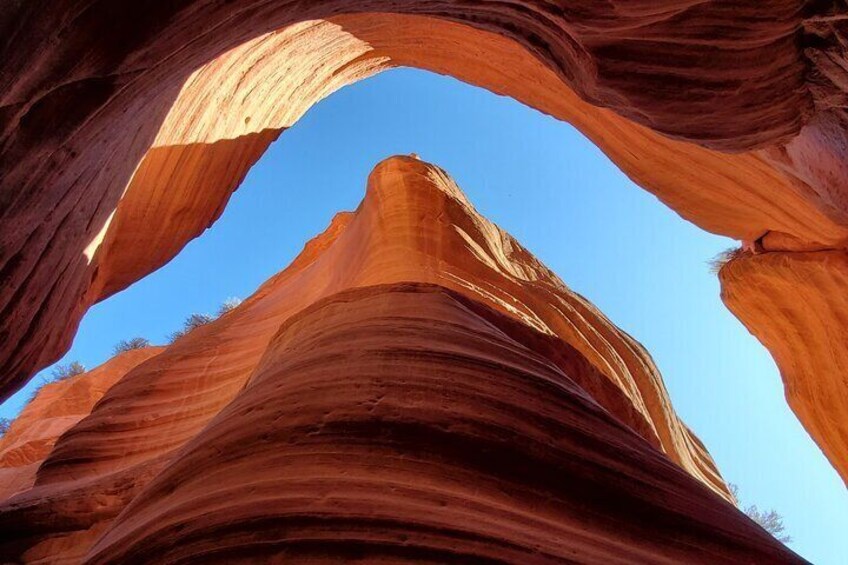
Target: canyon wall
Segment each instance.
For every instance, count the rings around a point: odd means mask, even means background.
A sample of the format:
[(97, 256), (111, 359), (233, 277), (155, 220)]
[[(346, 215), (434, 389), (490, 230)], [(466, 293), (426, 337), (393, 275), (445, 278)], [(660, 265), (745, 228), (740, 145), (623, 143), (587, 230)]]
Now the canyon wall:
[[(446, 563), (679, 562), (695, 563), (746, 562), (793, 563), (802, 561), (739, 511), (708, 452), (675, 413), (657, 369), (644, 349), (561, 281), (508, 234), (478, 214), (446, 172), (412, 157), (393, 157), (380, 163), (369, 176), (366, 197), (354, 213), (339, 213), (325, 232), (307, 243), (299, 257), (236, 308), (160, 349), (130, 352), (146, 359), (113, 379), (126, 354), (77, 379), (100, 373), (108, 392), (42, 456), (31, 488), (0, 502), (0, 553), (26, 563), (251, 562), (274, 560)], [(54, 395), (44, 388), (24, 414), (35, 415)]]
[(728, 307), (772, 353), (786, 385), (785, 394), (788, 403), (844, 480), (848, 480), (848, 361), (845, 351), (848, 296), (843, 292), (848, 284), (848, 254), (840, 250), (828, 250), (819, 252), (744, 254), (728, 263), (719, 273), (722, 285), (722, 299)]
[[(86, 309), (164, 264), (219, 216), (233, 190), (270, 143), (316, 102), (340, 87), (397, 65), (413, 66), (449, 75), (513, 98), (574, 125), (595, 142), (627, 175), (685, 218), (710, 231), (753, 243), (760, 253), (780, 253), (791, 282), (810, 265), (808, 252), (844, 253), (848, 229), (846, 103), (845, 8), (841, 3), (792, 0), (697, 2), (690, 0), (616, 0), (604, 3), (371, 1), (242, 0), (225, 3), (197, 0), (162, 3), (90, 3), (79, 0), (33, 0), (0, 6), (0, 286), (0, 385), (4, 399), (65, 352)], [(846, 445), (843, 432), (847, 414), (842, 346), (813, 370), (797, 370), (820, 353), (756, 311), (781, 308), (781, 297), (770, 292), (754, 294), (758, 274), (741, 268), (731, 279), (755, 304), (734, 302), (729, 306), (775, 355), (797, 415), (844, 477)], [(818, 314), (810, 307), (799, 309), (799, 325), (815, 325), (826, 318), (834, 335), (845, 335), (845, 316), (829, 295), (846, 293), (836, 261), (820, 261), (817, 268), (830, 283), (809, 303), (834, 309)]]
[(31, 487), (35, 480), (37, 470), (61, 436), (91, 412), (95, 405), (110, 387), (136, 366), (159, 353), (163, 348), (147, 347), (122, 353), (93, 370), (58, 381), (44, 384), (17, 417), (0, 439), (0, 501)]

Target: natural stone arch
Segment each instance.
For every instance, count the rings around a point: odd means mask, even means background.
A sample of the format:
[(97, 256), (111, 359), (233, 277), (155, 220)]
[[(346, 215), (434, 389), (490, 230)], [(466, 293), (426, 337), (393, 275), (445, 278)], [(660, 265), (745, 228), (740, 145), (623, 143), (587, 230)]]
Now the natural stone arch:
[[(710, 231), (758, 243), (764, 251), (813, 251), (842, 248), (847, 235), (843, 131), (835, 84), (833, 33), (805, 51), (806, 31), (817, 21), (793, 1), (721, 6), (687, 1), (647, 2), (602, 9), (497, 3), (369, 2), (352, 8), (341, 2), (298, 3), (247, 1), (222, 6), (197, 0), (153, 8), (139, 5), (78, 7), (72, 2), (10, 7), (0, 20), (7, 41), (0, 73), (3, 141), (0, 246), (0, 270), (3, 282), (0, 356), (6, 395), (23, 384), (35, 370), (52, 362), (66, 349), (83, 313), (92, 304), (161, 266), (214, 220), (245, 173), (273, 139), (316, 101), (343, 85), (395, 65), (414, 66), (447, 74), (516, 99), (577, 126), (633, 179), (688, 219)], [(818, 398), (826, 395), (844, 413), (845, 386), (836, 377), (793, 404), (833, 462), (844, 472), (846, 432), (839, 420), (823, 434), (806, 419), (817, 419)], [(835, 373), (842, 358), (795, 370), (795, 358), (781, 363), (786, 381), (818, 378), (813, 372)], [(791, 300), (792, 292), (767, 296), (752, 293), (733, 304), (744, 320), (747, 302)], [(238, 72), (246, 75), (232, 84), (219, 79)], [(39, 50), (23, 48), (26, 41), (47, 44)], [(825, 315), (792, 323), (820, 324)], [(778, 327), (778, 339), (796, 339)], [(810, 353), (802, 346), (793, 356)]]

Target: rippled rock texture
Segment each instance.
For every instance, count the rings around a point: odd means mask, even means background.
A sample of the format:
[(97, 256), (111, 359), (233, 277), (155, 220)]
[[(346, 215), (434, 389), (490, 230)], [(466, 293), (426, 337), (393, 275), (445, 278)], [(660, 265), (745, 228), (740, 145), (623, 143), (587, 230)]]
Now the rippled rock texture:
[(64, 432), (37, 468), (33, 487), (0, 503), (0, 552), (26, 562), (148, 563), (290, 561), (320, 563), (347, 561), (437, 563), (688, 562), (801, 562), (738, 510), (706, 449), (675, 414), (658, 371), (641, 346), (570, 289), (510, 236), (478, 214), (445, 171), (411, 157), (393, 157), (379, 164), (369, 178), (366, 197), (355, 212), (338, 214), (325, 232), (308, 243), (297, 259), (233, 311), (191, 332), (125, 373), (83, 419)]
[(36, 395), (26, 406), (0, 440), (0, 500), (31, 487), (35, 479), (36, 471), (62, 435), (90, 413), (96, 404), (109, 388), (136, 366), (159, 353), (163, 348), (147, 347), (122, 353), (92, 371), (56, 382), (46, 384), (39, 389)]
[(848, 253), (840, 249), (814, 252), (742, 255), (729, 263), (720, 271), (723, 300), (728, 307), (772, 353), (786, 383), (785, 398), (844, 480), (848, 477), (848, 357), (845, 350), (848, 308)]
[[(579, 128), (636, 182), (688, 220), (709, 231), (756, 244), (758, 251), (777, 252), (800, 274), (808, 264), (802, 253), (845, 250), (848, 237), (848, 156), (846, 9), (844, 2), (761, 1), (613, 0), (602, 2), (473, 2), (417, 0), (317, 1), (263, 0), (90, 3), (79, 0), (29, 0), (0, 6), (0, 286), (0, 387), (5, 398), (65, 352), (85, 310), (164, 264), (215, 220), (249, 169), (271, 142), (316, 102), (341, 87), (394, 66), (411, 66), (449, 75), (518, 100)], [(796, 330), (757, 315), (754, 310), (781, 308), (779, 296), (742, 289), (756, 304), (732, 303), (732, 309), (775, 355), (797, 415), (845, 478), (847, 414), (844, 347), (826, 353), (834, 361), (801, 371), (821, 350), (792, 337)], [(837, 286), (824, 287), (799, 314), (801, 327), (827, 319), (834, 336), (848, 334), (843, 310), (815, 312), (814, 304), (838, 308), (826, 295), (847, 293), (838, 271), (822, 274)], [(733, 278), (737, 287), (759, 286), (756, 272), (741, 268)]]

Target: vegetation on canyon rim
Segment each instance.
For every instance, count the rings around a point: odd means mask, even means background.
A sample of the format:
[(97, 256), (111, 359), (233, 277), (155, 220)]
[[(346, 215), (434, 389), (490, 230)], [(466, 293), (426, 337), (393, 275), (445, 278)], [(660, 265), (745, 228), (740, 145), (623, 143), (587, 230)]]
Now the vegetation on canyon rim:
[[(201, 313), (193, 313), (186, 318), (182, 328), (170, 334), (167, 342), (171, 344), (198, 327), (205, 325), (234, 309), (241, 304), (242, 300), (236, 297), (232, 297), (227, 299), (220, 305), (216, 314), (212, 315)], [(42, 377), (42, 382), (31, 392), (27, 402), (31, 402), (45, 385), (62, 381), (86, 372), (86, 367), (77, 360), (64, 364), (56, 365), (49, 376)], [(120, 340), (113, 348), (113, 355), (118, 355), (125, 352), (145, 348), (152, 345), (149, 339), (137, 336), (132, 338)], [(12, 421), (5, 418), (0, 418), (0, 438), (6, 432)]]
[(711, 273), (718, 274), (725, 265), (731, 261), (742, 256), (749, 252), (740, 247), (733, 247), (725, 250), (716, 255), (716, 256), (707, 262)]
[[(784, 544), (792, 542), (792, 537), (786, 533), (783, 518), (775, 509), (764, 510), (760, 510), (757, 505), (738, 506), (746, 515), (768, 532), (776, 539)], [(738, 486), (730, 482), (729, 487), (735, 499), (739, 501)]]
[[(792, 537), (786, 533), (782, 516), (774, 509), (761, 509), (755, 504), (739, 507), (745, 514), (782, 543), (786, 544), (792, 542)], [(186, 318), (181, 329), (174, 332), (169, 336), (169, 343), (172, 343), (199, 327), (208, 324), (239, 306), (242, 301), (237, 298), (230, 298), (222, 303), (215, 315), (193, 313)], [(56, 366), (49, 377), (33, 392), (30, 402), (44, 385), (64, 380), (86, 372), (85, 366), (77, 360), (69, 363)], [(115, 355), (133, 350), (142, 349), (152, 344), (148, 339), (141, 337), (135, 337), (117, 342), (113, 350)], [(745, 252), (740, 248), (732, 248), (721, 253), (709, 263), (715, 273), (726, 263)], [(0, 418), (0, 438), (7, 432), (12, 422), (6, 418)], [(738, 485), (728, 484), (735, 499), (739, 500)]]
[(41, 382), (38, 387), (34, 390), (30, 396), (29, 401), (32, 401), (42, 388), (46, 385), (53, 383), (62, 381), (86, 372), (86, 367), (78, 361), (73, 361), (66, 364), (59, 364), (54, 367), (49, 377), (43, 377)]
[(186, 318), (181, 329), (174, 332), (169, 335), (168, 342), (172, 344), (179, 339), (199, 327), (210, 323), (219, 317), (234, 309), (241, 303), (241, 299), (237, 298), (229, 298), (221, 304), (216, 314), (212, 315), (201, 313), (194, 313)]
[(77, 361), (74, 361), (67, 364), (57, 365), (53, 370), (50, 378), (46, 380), (46, 383), (58, 382), (86, 372), (86, 367), (81, 363)]
[(145, 348), (151, 345), (150, 341), (148, 339), (141, 337), (135, 337), (128, 340), (122, 340), (116, 344), (113, 351), (115, 355), (132, 350)]

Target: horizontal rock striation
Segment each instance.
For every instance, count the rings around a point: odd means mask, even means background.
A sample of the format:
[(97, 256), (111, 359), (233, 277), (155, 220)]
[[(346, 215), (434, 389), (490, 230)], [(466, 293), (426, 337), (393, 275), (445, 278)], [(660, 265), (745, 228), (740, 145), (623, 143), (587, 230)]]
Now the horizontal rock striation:
[(62, 435), (90, 413), (96, 404), (111, 386), (139, 364), (158, 354), (163, 348), (148, 347), (121, 353), (102, 365), (88, 372), (42, 386), (16, 419), (5, 434), (0, 438), (0, 501), (31, 487), (35, 481), (37, 469)]
[[(430, 282), (463, 292), (512, 316), (558, 340), (547, 347), (554, 350), (562, 340), (581, 353), (595, 368), (593, 378), (581, 383), (597, 400), (677, 462), (725, 494), (726, 490), (711, 460), (670, 408), (670, 402), (655, 365), (641, 346), (617, 328), (584, 298), (574, 293), (507, 234), (477, 214), (456, 185), (442, 170), (410, 157), (396, 157), (380, 163), (370, 175), (367, 196), (355, 214), (337, 215), (328, 231), (312, 241), (290, 267), (272, 279), (234, 313), (181, 339), (153, 362), (144, 365), (117, 384), (94, 413), (67, 434), (38, 472), (41, 483), (67, 477), (80, 478), (103, 469), (113, 470), (171, 450), (192, 436), (240, 390), (280, 323), (312, 302), (350, 287), (409, 281)], [(102, 442), (98, 432), (114, 430), (110, 442)], [(149, 430), (138, 430), (138, 421), (150, 421)], [(182, 391), (179, 402), (174, 403), (174, 390)]]
[[(0, 113), (0, 388), (5, 398), (65, 352), (86, 309), (165, 264), (218, 218), (232, 192), (270, 143), (315, 103), (343, 86), (395, 66), (411, 66), (446, 74), (513, 98), (574, 125), (597, 144), (628, 176), (686, 219), (709, 231), (758, 244), (762, 250), (794, 253), (845, 249), (848, 238), (848, 140), (845, 7), (838, 3), (771, 0), (761, 2), (623, 1), (573, 4), (396, 0), (294, 2), (249, 0), (221, 3), (198, 0), (156, 4), (82, 4), (76, 0), (33, 0), (0, 7)], [(797, 364), (819, 352), (794, 346), (786, 328), (760, 318), (743, 320), (777, 356), (791, 347)], [(839, 383), (840, 375), (783, 370), (786, 388), (800, 395), (820, 388), (816, 382), (795, 382), (796, 377)], [(828, 445), (841, 443), (827, 428), (810, 431), (840, 470), (846, 461)], [(832, 409), (815, 394), (792, 404), (804, 406), (806, 424)], [(842, 314), (829, 317), (837, 334), (846, 333)]]
[(246, 563), (271, 559), (316, 563), (347, 561), (437, 563), (498, 562), (525, 563), (602, 562), (790, 562), (793, 556), (733, 508), (674, 465), (602, 409), (552, 363), (498, 329), (504, 315), (442, 287), (398, 284), (354, 289), (324, 299), (291, 318), (275, 336), (246, 387), (130, 505), (88, 554), (88, 563), (175, 562), (201, 557), (205, 560)]
[[(200, 0), (156, 4), (82, 4), (75, 0), (33, 0), (0, 7), (0, 131), (0, 385), (6, 397), (64, 353), (86, 308), (163, 265), (218, 217), (229, 196), (268, 144), (313, 104), (340, 87), (396, 65), (412, 66), (450, 75), (516, 99), (580, 128), (628, 175), (684, 217), (709, 231), (749, 241), (759, 240), (770, 251), (812, 251), (846, 247), (846, 141), (845, 11), (838, 3), (770, 0), (764, 2), (622, 1), (589, 4), (399, 1), (293, 3), (285, 0), (216, 3)], [(788, 388), (809, 388), (787, 381)]]
[(85, 418), (64, 433), (39, 467), (33, 487), (0, 505), (0, 552), (24, 561), (110, 562), (251, 561), (272, 559), (455, 562), (498, 560), (519, 563), (577, 561), (795, 562), (799, 559), (739, 512), (707, 451), (675, 414), (659, 374), (645, 351), (503, 231), (477, 213), (445, 171), (411, 157), (393, 157), (379, 164), (369, 178), (366, 197), (355, 212), (338, 214), (325, 232), (308, 243), (294, 262), (231, 312), (181, 338), (122, 377)]

